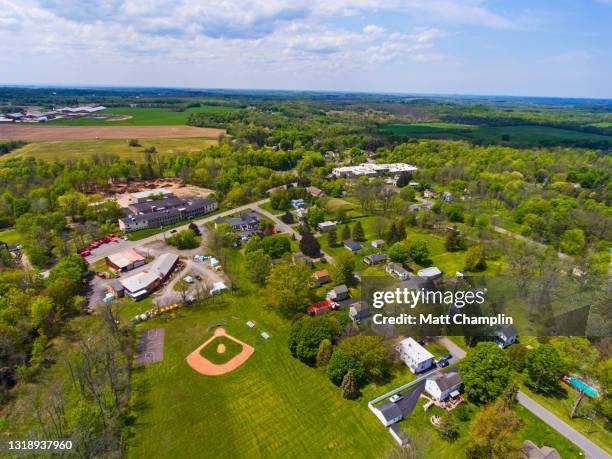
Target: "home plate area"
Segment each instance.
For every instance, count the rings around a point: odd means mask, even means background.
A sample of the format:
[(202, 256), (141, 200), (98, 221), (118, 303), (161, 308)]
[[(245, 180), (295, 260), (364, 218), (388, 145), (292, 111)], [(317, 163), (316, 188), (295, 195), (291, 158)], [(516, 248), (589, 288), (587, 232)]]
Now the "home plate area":
[(221, 326), (215, 329), (213, 336), (206, 341), (189, 355), (186, 359), (188, 364), (196, 371), (203, 375), (214, 376), (226, 374), (236, 369), (249, 359), (254, 352), (254, 348), (230, 335)]

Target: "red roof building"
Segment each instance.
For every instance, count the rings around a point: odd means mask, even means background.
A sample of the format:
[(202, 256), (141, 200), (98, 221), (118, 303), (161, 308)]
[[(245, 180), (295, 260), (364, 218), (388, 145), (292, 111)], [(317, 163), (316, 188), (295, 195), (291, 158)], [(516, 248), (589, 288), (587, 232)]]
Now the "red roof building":
[(315, 303), (307, 308), (307, 313), (317, 316), (324, 314), (332, 310), (333, 302), (329, 299), (325, 299), (325, 300)]

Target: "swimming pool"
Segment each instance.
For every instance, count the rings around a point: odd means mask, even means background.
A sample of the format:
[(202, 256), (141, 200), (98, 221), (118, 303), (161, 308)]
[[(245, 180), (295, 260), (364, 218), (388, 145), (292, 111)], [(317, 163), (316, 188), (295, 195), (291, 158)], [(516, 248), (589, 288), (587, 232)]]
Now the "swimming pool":
[(597, 390), (583, 382), (583, 381), (577, 378), (573, 377), (563, 377), (563, 381), (574, 388), (579, 392), (584, 392), (584, 394), (591, 398), (595, 398), (599, 396), (598, 395)]

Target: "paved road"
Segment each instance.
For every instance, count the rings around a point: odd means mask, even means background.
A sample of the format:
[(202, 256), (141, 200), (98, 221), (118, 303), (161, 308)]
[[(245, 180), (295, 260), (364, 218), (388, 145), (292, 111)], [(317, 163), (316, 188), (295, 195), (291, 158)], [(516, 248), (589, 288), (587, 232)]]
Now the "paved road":
[(522, 392), (518, 391), (518, 402), (558, 432), (584, 451), (586, 457), (594, 459), (604, 459), (612, 457), (607, 452), (570, 426)]
[[(135, 241), (129, 241), (121, 240), (117, 243), (113, 242), (103, 245), (99, 248), (93, 250), (91, 255), (85, 258), (91, 265), (111, 254), (126, 248), (134, 248), (145, 245), (153, 241), (162, 240), (166, 237), (168, 232), (166, 231)], [(252, 208), (263, 213), (265, 212), (258, 206), (268, 201), (268, 199), (264, 199), (259, 201), (241, 206), (206, 217), (199, 219), (194, 219), (193, 222), (201, 224), (205, 224), (213, 221), (220, 217), (224, 217), (248, 210)], [(178, 231), (187, 229), (191, 221), (181, 226), (174, 228)], [(274, 221), (281, 221), (275, 218)]]

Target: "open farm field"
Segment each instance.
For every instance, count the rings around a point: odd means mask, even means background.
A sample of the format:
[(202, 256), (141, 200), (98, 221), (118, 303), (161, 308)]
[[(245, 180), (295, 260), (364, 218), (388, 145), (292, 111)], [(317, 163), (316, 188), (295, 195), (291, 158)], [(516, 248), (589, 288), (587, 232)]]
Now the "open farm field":
[(32, 142), (1, 157), (4, 159), (31, 156), (40, 159), (49, 160), (72, 159), (109, 154), (136, 160), (144, 160), (144, 149), (154, 146), (159, 154), (175, 154), (185, 152), (199, 151), (217, 144), (217, 140), (206, 138), (155, 138), (139, 139), (139, 147), (130, 147), (127, 140), (121, 139), (80, 140)]

